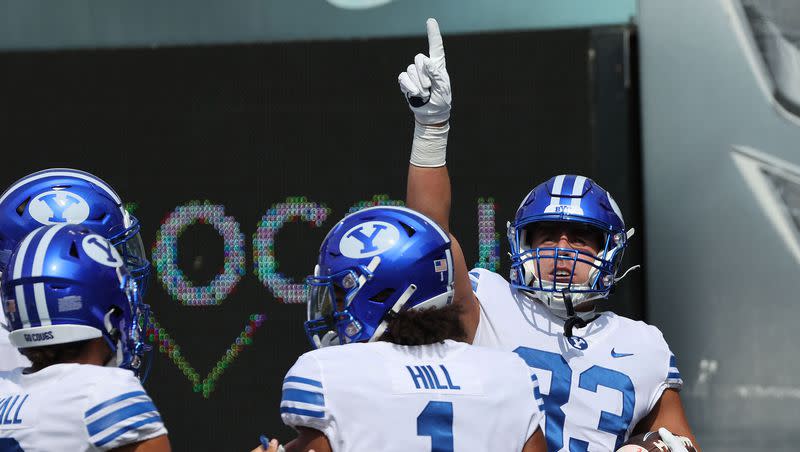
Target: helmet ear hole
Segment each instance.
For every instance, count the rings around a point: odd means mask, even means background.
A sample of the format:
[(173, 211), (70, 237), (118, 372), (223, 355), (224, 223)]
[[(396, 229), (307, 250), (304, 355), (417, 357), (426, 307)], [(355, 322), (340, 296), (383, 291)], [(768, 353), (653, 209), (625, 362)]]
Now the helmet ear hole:
[(27, 197), (23, 202), (18, 205), (16, 209), (16, 213), (21, 217), (29, 203), (30, 203), (31, 197)]
[(100, 212), (99, 214), (94, 217), (90, 217), (89, 220), (93, 221), (102, 222), (109, 216), (108, 213), (104, 212)]
[(401, 221), (399, 221), (399, 223), (403, 228), (407, 234), (409, 238), (416, 234), (416, 230), (407, 224)]
[(397, 289), (391, 288), (386, 288), (369, 298), (369, 300), (374, 302), (381, 303), (385, 302)]
[(79, 255), (76, 243), (73, 241), (71, 244), (69, 251), (69, 255), (74, 258), (79, 259)]

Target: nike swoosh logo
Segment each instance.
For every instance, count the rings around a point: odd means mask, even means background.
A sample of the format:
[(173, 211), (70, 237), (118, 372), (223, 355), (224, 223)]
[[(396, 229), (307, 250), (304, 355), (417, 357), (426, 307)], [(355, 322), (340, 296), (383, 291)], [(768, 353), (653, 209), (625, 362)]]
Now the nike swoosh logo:
[(614, 349), (612, 347), (611, 355), (613, 358), (617, 358), (631, 356), (634, 354), (632, 353), (616, 353)]

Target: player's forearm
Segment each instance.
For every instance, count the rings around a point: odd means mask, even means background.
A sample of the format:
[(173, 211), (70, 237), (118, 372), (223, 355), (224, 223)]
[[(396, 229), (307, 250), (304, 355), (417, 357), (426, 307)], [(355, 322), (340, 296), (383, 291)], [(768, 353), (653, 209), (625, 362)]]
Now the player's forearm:
[(449, 175), (446, 167), (425, 168), (409, 164), (406, 202), (408, 207), (420, 212), (434, 220), (444, 229), (449, 232), (449, 218), (451, 202), (451, 191)]
[(696, 450), (700, 451), (700, 449), (686, 417), (685, 411), (678, 391), (673, 389), (666, 389), (662, 394), (659, 400), (648, 415), (639, 422), (633, 430), (632, 435), (654, 431), (662, 427), (666, 428), (673, 434), (689, 438), (692, 442)]

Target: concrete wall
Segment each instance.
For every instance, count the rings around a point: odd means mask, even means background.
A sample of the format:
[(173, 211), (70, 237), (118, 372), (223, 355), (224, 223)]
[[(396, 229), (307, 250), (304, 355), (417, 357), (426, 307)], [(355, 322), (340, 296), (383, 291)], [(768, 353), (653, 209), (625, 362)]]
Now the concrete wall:
[(677, 357), (686, 385), (682, 394), (693, 425), (706, 451), (795, 450), (800, 435), (796, 416), (800, 409), (800, 361), (796, 360), (795, 326), (800, 310), (797, 287), (800, 274), (796, 219), (789, 207), (798, 207), (800, 150), (800, 121), (774, 100), (772, 84), (739, 0), (640, 0), (639, 5), (645, 202), (648, 307), (649, 319), (661, 328)]

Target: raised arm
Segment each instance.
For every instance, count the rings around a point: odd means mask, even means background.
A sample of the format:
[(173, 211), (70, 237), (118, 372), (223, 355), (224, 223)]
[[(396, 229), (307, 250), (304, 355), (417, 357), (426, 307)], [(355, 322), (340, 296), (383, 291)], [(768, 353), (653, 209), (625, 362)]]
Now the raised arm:
[(417, 53), (413, 62), (397, 79), (415, 118), (415, 129), (409, 168), (406, 203), (410, 207), (430, 217), (449, 232), (450, 190), (450, 183), (446, 165), (446, 151), (449, 128), (449, 119), (452, 99), (449, 74), (447, 73), (443, 42), (438, 24), (435, 19), (428, 19), (426, 24), (429, 44), (429, 56)]
[[(436, 19), (428, 19), (426, 24), (429, 46), (429, 56), (417, 54), (413, 63), (397, 78), (415, 118), (415, 129), (409, 168), (406, 201), (407, 206), (424, 214), (434, 220), (449, 233), (449, 220), (451, 201), (451, 189), (449, 175), (446, 166), (446, 153), (452, 95), (449, 75), (447, 71), (442, 37)], [(479, 320), (480, 313), (478, 303), (471, 289), (465, 258), (458, 242), (451, 234), (453, 259), (455, 270), (455, 293), (454, 302), (464, 307), (461, 318), (467, 333), (468, 341), (472, 342)]]

